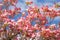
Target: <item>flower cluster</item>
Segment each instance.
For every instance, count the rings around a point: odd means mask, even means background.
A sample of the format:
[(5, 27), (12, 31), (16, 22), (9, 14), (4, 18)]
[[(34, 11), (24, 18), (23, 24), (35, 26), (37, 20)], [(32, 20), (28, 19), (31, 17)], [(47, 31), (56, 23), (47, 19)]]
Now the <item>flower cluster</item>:
[[(55, 17), (60, 16), (60, 10), (56, 10), (54, 9), (55, 7), (51, 7), (51, 9), (48, 6), (40, 7), (40, 8), (36, 6), (33, 7), (32, 6), (30, 7), (30, 6), (27, 8), (27, 10), (25, 10), (24, 12), (21, 12), (21, 8), (18, 8), (16, 7), (17, 0), (5, 0), (2, 3), (1, 7), (2, 9), (0, 9), (0, 40), (60, 40), (60, 23), (58, 24), (58, 27), (56, 26), (56, 24), (52, 24), (47, 26), (45, 25), (49, 23), (47, 18), (48, 16), (49, 18), (54, 19)], [(19, 14), (22, 14), (22, 16), (18, 18), (17, 21), (16, 21), (10, 18), (11, 17), (14, 18), (15, 15), (19, 15)], [(10, 10), (8, 8), (11, 5), (15, 7), (15, 8)], [(6, 5), (7, 8), (3, 9), (2, 6)], [(35, 23), (34, 25), (32, 25), (33, 20)], [(29, 4), (27, 3), (29, 5)], [(27, 11), (25, 12), (25, 11)], [(26, 14), (28, 14), (26, 15)], [(27, 13), (26, 12), (27, 12)]]

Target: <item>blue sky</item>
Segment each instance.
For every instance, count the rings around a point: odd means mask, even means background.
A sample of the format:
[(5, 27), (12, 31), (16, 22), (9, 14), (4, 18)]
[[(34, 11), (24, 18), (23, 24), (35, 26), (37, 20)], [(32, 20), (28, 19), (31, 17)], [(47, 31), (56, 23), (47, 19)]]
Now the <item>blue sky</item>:
[(35, 5), (37, 5), (39, 7), (43, 5), (45, 5), (52, 6), (55, 2), (57, 2), (55, 3), (60, 2), (60, 0), (18, 0), (17, 7), (21, 7), (23, 11), (25, 9), (26, 9), (27, 6), (26, 6), (25, 2), (28, 1), (33, 1), (34, 2), (32, 6)]
[[(39, 7), (43, 5), (46, 5), (51, 6), (55, 3), (56, 3), (60, 2), (60, 0), (30, 0), (28, 1), (33, 1), (35, 3), (31, 6), (36, 5)], [(21, 7), (23, 11), (24, 10), (27, 8), (27, 7), (25, 3), (27, 0), (19, 0), (17, 4), (17, 7)], [(51, 21), (49, 24), (58, 24), (60, 21), (60, 17), (55, 17), (53, 21), (50, 20), (50, 19), (47, 20)], [(31, 22), (34, 24), (35, 24), (35, 22)], [(15, 17), (15, 19), (17, 18), (19, 17)], [(20, 13), (20, 15), (21, 15), (21, 14)]]

